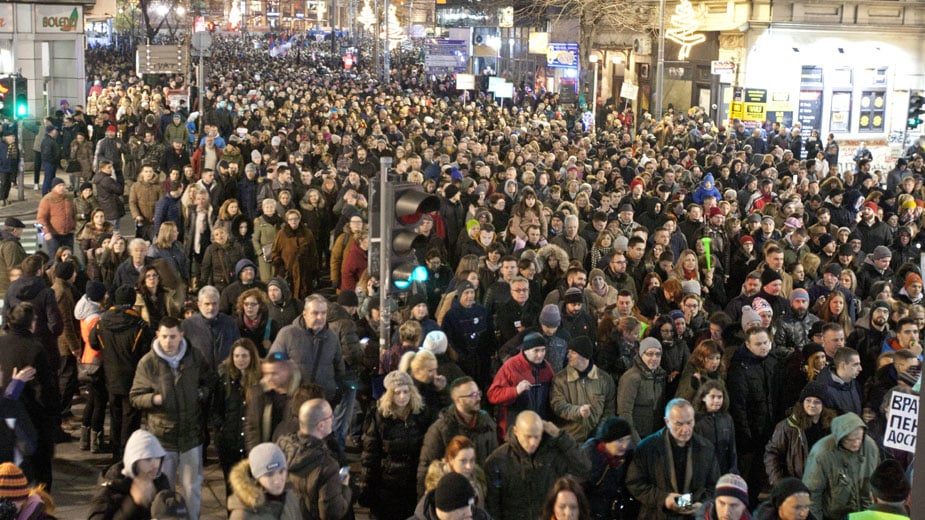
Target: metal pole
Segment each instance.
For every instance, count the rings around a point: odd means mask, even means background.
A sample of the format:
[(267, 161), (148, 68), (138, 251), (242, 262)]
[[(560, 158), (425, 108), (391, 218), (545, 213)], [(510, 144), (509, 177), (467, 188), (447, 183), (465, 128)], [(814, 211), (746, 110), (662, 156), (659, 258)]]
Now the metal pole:
[(198, 129), (202, 128), (201, 122), (204, 115), (204, 94), (205, 84), (204, 61), (203, 55), (205, 51), (202, 48), (199, 52), (198, 83), (198, 105), (200, 116)]
[(598, 61), (595, 61), (593, 71), (594, 76), (593, 79), (592, 106), (592, 128), (594, 133), (596, 133), (596, 104), (597, 96), (598, 74)]
[(390, 41), (389, 26), (389, 0), (385, 0), (384, 19), (385, 17), (385, 42), (383, 68), (383, 73), (384, 83), (388, 84), (390, 81), (390, 46), (389, 39)]
[(666, 0), (660, 0), (659, 5), (659, 36), (657, 60), (655, 106), (655, 116), (658, 121), (662, 119), (663, 107), (664, 67), (665, 28)]
[(379, 221), (380, 231), (379, 258), (379, 275), (380, 287), (379, 291), (380, 307), (380, 327), (379, 344), (380, 350), (389, 349), (391, 312), (389, 292), (391, 281), (390, 253), (391, 245), (389, 238), (389, 227), (393, 220), (393, 209), (389, 195), (388, 172), (392, 162), (392, 157), (383, 157), (380, 161), (381, 165), (379, 194), (380, 200), (380, 210)]

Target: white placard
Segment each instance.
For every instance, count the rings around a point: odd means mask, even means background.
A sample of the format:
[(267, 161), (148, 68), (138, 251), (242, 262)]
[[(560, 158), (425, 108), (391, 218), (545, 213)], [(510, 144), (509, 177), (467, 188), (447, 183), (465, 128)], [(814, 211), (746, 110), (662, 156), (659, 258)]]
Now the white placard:
[(624, 82), (621, 86), (620, 97), (622, 98), (634, 100), (638, 97), (638, 86), (634, 84), (628, 82)]
[(488, 92), (497, 92), (505, 81), (503, 77), (493, 76), (489, 77), (488, 86)]
[(511, 82), (502, 82), (494, 92), (495, 96), (499, 98), (503, 98), (512, 99), (514, 91), (514, 84)]
[(456, 86), (457, 90), (475, 90), (475, 75), (471, 74), (458, 73), (456, 76)]
[(914, 453), (916, 444), (919, 397), (915, 395), (895, 391), (889, 394), (890, 401), (888, 410), (889, 418), (884, 438), (884, 446), (908, 452)]

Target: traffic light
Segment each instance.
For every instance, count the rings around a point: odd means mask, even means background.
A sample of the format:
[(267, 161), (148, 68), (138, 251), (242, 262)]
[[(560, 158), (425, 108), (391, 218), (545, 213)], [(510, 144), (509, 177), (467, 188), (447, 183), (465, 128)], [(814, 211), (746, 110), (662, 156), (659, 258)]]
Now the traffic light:
[(921, 116), (925, 111), (923, 107), (925, 104), (925, 98), (920, 94), (912, 94), (909, 99), (909, 103), (907, 119), (907, 128), (914, 129), (921, 125), (923, 121)]
[(14, 106), (16, 119), (24, 119), (29, 116), (28, 107), (28, 87), (26, 78), (18, 75), (15, 79), (15, 104)]
[(13, 92), (14, 88), (13, 81), (14, 77), (4, 77), (0, 79), (0, 118), (12, 120), (13, 116), (14, 97)]
[(415, 250), (426, 247), (428, 238), (416, 230), (424, 214), (440, 210), (439, 198), (424, 191), (421, 185), (414, 183), (389, 184), (390, 195), (389, 200), (393, 201), (390, 243), (391, 289), (401, 291), (407, 290), (413, 282), (425, 282), (428, 278), (426, 267), (418, 264)]

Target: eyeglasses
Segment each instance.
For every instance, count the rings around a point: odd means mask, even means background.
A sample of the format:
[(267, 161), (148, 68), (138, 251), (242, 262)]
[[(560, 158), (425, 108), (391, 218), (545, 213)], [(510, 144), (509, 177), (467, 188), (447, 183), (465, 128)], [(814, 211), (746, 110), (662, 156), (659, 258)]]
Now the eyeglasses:
[(482, 396), (482, 392), (481, 391), (477, 391), (472, 393), (456, 396), (459, 398), (463, 398), (478, 399)]

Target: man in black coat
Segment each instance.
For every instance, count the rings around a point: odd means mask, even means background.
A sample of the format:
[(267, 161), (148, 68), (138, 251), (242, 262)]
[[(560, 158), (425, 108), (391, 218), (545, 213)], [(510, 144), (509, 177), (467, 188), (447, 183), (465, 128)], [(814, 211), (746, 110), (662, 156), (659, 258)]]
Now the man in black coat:
[[(43, 274), (43, 258), (37, 255), (32, 255), (21, 262), (22, 277), (11, 283), (4, 298), (5, 308), (11, 310), (21, 302), (30, 302), (34, 308), (36, 319), (35, 337), (44, 348), (49, 363), (57, 372), (60, 357), (57, 345), (57, 339), (64, 331), (64, 320), (61, 315), (54, 293), (46, 284)], [(7, 311), (7, 317), (11, 316)]]
[[(529, 281), (521, 276), (515, 276), (508, 285), (509, 291), (508, 301), (502, 305), (498, 306), (493, 320), (496, 329), (495, 333), (500, 345), (505, 343), (521, 332), (529, 328), (537, 326), (541, 307), (529, 299)], [(495, 285), (503, 282), (498, 281)]]

